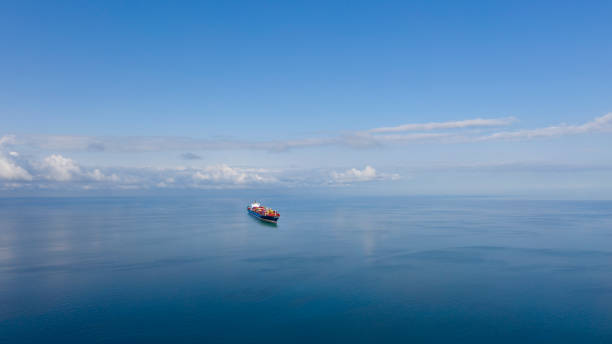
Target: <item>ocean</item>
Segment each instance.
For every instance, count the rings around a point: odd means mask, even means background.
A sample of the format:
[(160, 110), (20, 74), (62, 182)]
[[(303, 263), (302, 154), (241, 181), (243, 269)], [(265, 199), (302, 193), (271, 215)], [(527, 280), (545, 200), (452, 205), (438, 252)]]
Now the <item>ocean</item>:
[(0, 343), (307, 343), (324, 342), (347, 343), (612, 343), (612, 201), (534, 201), (468, 197), (341, 197), (284, 195), (261, 200), (281, 212), (278, 225), (265, 224), (247, 215), (246, 207), (251, 198), (233, 192), (225, 196), (217, 194), (208, 196), (31, 198), (0, 198)]

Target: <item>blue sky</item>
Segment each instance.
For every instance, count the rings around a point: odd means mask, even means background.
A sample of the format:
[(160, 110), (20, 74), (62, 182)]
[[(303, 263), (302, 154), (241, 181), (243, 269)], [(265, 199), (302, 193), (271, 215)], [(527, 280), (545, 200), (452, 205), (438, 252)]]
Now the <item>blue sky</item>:
[(40, 2), (17, 1), (0, 3), (0, 119), (0, 193), (49, 190), (166, 189), (215, 188), (310, 188), (386, 194), (481, 194), (544, 197), (610, 198), (612, 187), (612, 118), (605, 115), (612, 112), (612, 5), (609, 1), (571, 2), (488, 1), (456, 2), (275, 2)]

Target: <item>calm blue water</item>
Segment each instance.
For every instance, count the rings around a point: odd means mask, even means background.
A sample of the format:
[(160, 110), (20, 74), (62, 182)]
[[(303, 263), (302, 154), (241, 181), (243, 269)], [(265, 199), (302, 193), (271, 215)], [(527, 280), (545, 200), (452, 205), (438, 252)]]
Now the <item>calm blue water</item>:
[(284, 196), (267, 201), (282, 213), (278, 226), (265, 225), (246, 215), (247, 198), (223, 197), (1, 199), (0, 204), (0, 342), (17, 343), (56, 342), (60, 343), (249, 342), (285, 343), (340, 342), (468, 342), (473, 343), (612, 342), (612, 202), (516, 201), (482, 199), (388, 198), (303, 199)]

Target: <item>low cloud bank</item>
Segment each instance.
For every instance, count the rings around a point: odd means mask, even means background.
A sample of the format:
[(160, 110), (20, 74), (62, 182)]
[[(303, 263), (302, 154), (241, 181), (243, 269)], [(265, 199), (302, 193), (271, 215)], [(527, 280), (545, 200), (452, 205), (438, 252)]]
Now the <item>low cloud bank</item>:
[(373, 167), (367, 166), (362, 170), (353, 168), (343, 172), (327, 172), (320, 170), (289, 170), (283, 171), (258, 168), (233, 167), (226, 164), (212, 165), (198, 168), (192, 167), (159, 168), (153, 167), (134, 168), (112, 167), (99, 168), (83, 166), (74, 160), (59, 154), (53, 154), (38, 160), (25, 159), (16, 152), (5, 152), (0, 145), (0, 189), (16, 189), (23, 188), (34, 189), (81, 190), (104, 189), (154, 189), (165, 188), (186, 189), (211, 188), (215, 189), (232, 188), (246, 188), (270, 185), (290, 187), (295, 186), (323, 186), (331, 184), (349, 184), (358, 182), (389, 179), (387, 175), (378, 173)]

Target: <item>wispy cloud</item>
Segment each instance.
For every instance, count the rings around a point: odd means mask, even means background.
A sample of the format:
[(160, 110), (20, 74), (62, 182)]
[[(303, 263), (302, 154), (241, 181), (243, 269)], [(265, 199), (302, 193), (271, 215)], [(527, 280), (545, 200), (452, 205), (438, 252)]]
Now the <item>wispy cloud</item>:
[(477, 141), (494, 140), (517, 139), (528, 139), (569, 135), (576, 135), (596, 132), (611, 131), (612, 129), (612, 112), (603, 116), (594, 119), (581, 125), (571, 125), (563, 124), (541, 128), (524, 130), (498, 132), (476, 138)]
[(392, 143), (395, 142), (405, 142), (418, 141), (425, 142), (434, 140), (438, 142), (443, 142), (442, 139), (448, 139), (460, 137), (464, 137), (455, 135), (457, 134), (445, 133), (414, 133), (410, 134), (397, 134), (377, 135), (373, 137), (380, 142)]
[[(490, 131), (494, 127), (509, 125), (517, 120), (513, 117), (486, 119), (477, 118), (459, 121), (406, 124), (394, 127), (384, 127), (355, 132), (344, 133), (328, 137), (318, 137), (284, 140), (252, 141), (227, 139), (223, 140), (203, 139), (183, 137), (104, 137), (49, 135), (8, 135), (0, 138), (0, 145), (19, 147), (24, 146), (40, 150), (58, 152), (84, 151), (91, 152), (141, 152), (188, 151), (253, 150), (257, 151), (280, 152), (317, 147), (335, 146), (358, 149), (381, 147), (388, 145), (424, 142), (453, 143), (486, 141), (516, 139), (521, 140), (612, 131), (612, 112), (580, 125), (562, 124), (532, 129), (523, 129), (511, 131)], [(189, 160), (198, 155), (195, 153), (184, 153), (181, 158)], [(453, 131), (462, 128), (480, 128), (480, 131)], [(444, 132), (437, 131), (444, 128)], [(408, 131), (422, 131), (410, 133)]]
[(500, 162), (485, 162), (463, 163), (429, 163), (418, 166), (406, 167), (407, 171), (424, 173), (433, 172), (472, 172), (513, 173), (518, 172), (541, 173), (557, 173), (580, 172), (601, 172), (612, 171), (612, 164), (575, 163), (565, 162), (541, 161), (502, 161)]
[(251, 150), (274, 151), (285, 151), (291, 149), (339, 144), (343, 141), (339, 137), (331, 138), (310, 138), (289, 140), (265, 141), (223, 140), (202, 139), (185, 137), (147, 137), (143, 136), (115, 137), (101, 137), (54, 135), (11, 135), (2, 137), (8, 144), (16, 146), (25, 146), (41, 150), (56, 151), (122, 152), (148, 152), (171, 151), (196, 151), (219, 150)]
[(372, 133), (384, 133), (394, 132), (417, 131), (419, 130), (424, 131), (444, 129), (452, 129), (476, 127), (485, 127), (506, 126), (516, 121), (517, 119), (513, 117), (504, 117), (506, 118), (484, 119), (480, 118), (464, 120), (440, 122), (418, 123), (404, 124), (399, 126), (375, 128), (368, 131)]

